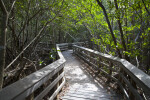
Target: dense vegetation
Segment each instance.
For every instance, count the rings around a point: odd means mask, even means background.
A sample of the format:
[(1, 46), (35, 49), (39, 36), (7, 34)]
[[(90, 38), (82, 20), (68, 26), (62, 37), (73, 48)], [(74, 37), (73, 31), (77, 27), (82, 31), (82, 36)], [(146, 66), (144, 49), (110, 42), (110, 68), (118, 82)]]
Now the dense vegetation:
[[(27, 65), (34, 68), (37, 65), (42, 63), (40, 57), (37, 57), (37, 53), (35, 52), (37, 44), (42, 41), (50, 43), (54, 45), (54, 48), (56, 43), (72, 42), (83, 41), (89, 41), (91, 48), (99, 51), (105, 53), (123, 58), (129, 61), (145, 72), (149, 74), (150, 66), (150, 0), (0, 0), (0, 23), (1, 21), (0, 28), (0, 88), (2, 88), (3, 81), (6, 81), (9, 77), (10, 81), (17, 80), (26, 75), (26, 74), (23, 70), (27, 69)], [(56, 50), (52, 49), (54, 50), (50, 50), (50, 54)], [(10, 65), (11, 61), (14, 64)]]

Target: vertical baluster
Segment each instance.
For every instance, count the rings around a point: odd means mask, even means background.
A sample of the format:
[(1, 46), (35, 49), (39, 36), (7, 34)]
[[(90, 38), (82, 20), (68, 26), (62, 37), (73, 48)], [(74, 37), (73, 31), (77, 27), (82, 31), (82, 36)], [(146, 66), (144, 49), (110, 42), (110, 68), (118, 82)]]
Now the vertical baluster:
[[(124, 88), (123, 80), (122, 78), (121, 75), (123, 73), (123, 69), (121, 67), (119, 71), (119, 77), (118, 77), (118, 82), (120, 82), (120, 85), (122, 85), (122, 88)], [(120, 92), (123, 92), (121, 91), (121, 86), (119, 90), (120, 90)], [(119, 83), (118, 83), (119, 84)]]
[[(59, 80), (58, 83), (56, 85), (56, 89), (55, 92), (61, 83)], [(60, 72), (61, 70), (56, 74), (58, 76), (56, 78), (62, 73)], [(57, 95), (54, 100), (57, 100), (58, 96), (59, 95)], [(62, 64), (61, 66), (63, 66)]]
[[(99, 69), (103, 68), (102, 67), (102, 63), (101, 65), (102, 59), (99, 55), (99, 63), (98, 61), (99, 65)], [(100, 74), (100, 69), (99, 72)]]
[(76, 47), (72, 46), (73, 52), (75, 55), (75, 48)]
[[(136, 83), (130, 78), (132, 77), (129, 77), (131, 85), (136, 89), (137, 89)], [(136, 99), (131, 91), (129, 91), (129, 96), (131, 100), (136, 100)]]
[(29, 95), (25, 100), (34, 100), (34, 93), (33, 93)]
[[(100, 57), (97, 57), (97, 61), (96, 64), (98, 69), (100, 68), (100, 62), (99, 64), (100, 60)], [(95, 74), (96, 76), (101, 72), (99, 71), (101, 70), (97, 70)]]
[(109, 67), (109, 74), (108, 72), (109, 75), (107, 80), (107, 84), (108, 83), (111, 81), (111, 77), (109, 77), (110, 76), (112, 76), (112, 72), (111, 68), (113, 67), (113, 63), (111, 61), (109, 64), (110, 69)]
[[(124, 95), (124, 98), (130, 99), (129, 98), (128, 96), (129, 96), (126, 89), (126, 84), (123, 79), (124, 78), (121, 78), (124, 77), (126, 78), (127, 75), (126, 74), (121, 67), (119, 76), (121, 79), (120, 80), (121, 83), (123, 88), (124, 88), (124, 91), (128, 94)], [(122, 74), (122, 77), (121, 77), (121, 73)]]
[[(58, 84), (56, 84), (51, 91), (51, 95), (57, 90), (58, 86)], [(50, 82), (52, 82), (58, 77), (59, 73), (60, 72), (56, 73), (52, 78), (52, 81)], [(56, 100), (56, 96), (55, 99), (53, 100)]]
[(78, 54), (78, 48), (76, 48), (76, 54)]
[(90, 64), (91, 61), (91, 56), (89, 51), (88, 53), (87, 53), (89, 57), (88, 58)]
[(80, 48), (78, 48), (78, 54), (80, 54)]

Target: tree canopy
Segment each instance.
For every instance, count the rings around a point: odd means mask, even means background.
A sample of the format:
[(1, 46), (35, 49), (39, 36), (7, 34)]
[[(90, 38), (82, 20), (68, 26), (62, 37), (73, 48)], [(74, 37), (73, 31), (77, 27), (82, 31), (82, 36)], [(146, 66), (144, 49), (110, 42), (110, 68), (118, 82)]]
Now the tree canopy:
[[(145, 72), (149, 74), (150, 66), (150, 0), (0, 0), (0, 18), (1, 24), (0, 31), (0, 67), (0, 84), (2, 84), (4, 75), (4, 71), (8, 66), (19, 54), (26, 57), (32, 56), (32, 52), (36, 49), (36, 46), (40, 41), (52, 43), (52, 44), (70, 42), (89, 41), (90, 45), (90, 48), (97, 50), (103, 53), (105, 53), (123, 58), (129, 61)], [(28, 51), (28, 55), (23, 54), (25, 50)], [(31, 49), (27, 50), (29, 47)]]

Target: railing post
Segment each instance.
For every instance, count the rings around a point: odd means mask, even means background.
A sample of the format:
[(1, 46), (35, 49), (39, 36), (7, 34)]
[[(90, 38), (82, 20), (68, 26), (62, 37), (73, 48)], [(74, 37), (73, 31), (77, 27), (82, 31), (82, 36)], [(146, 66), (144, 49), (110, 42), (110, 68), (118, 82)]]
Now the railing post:
[[(100, 59), (101, 58), (97, 57), (97, 61), (96, 64), (98, 67), (98, 69), (100, 68), (100, 63), (99, 65)], [(100, 72), (100, 70), (99, 70), (97, 70), (95, 74), (97, 76)]]
[(76, 47), (72, 46), (73, 50), (74, 55), (75, 53), (75, 48)]
[[(59, 80), (58, 83), (56, 85), (56, 90), (54, 91), (56, 91), (60, 84), (61, 84)], [(61, 74), (60, 71), (57, 73), (57, 77), (56, 78)], [(57, 97), (56, 95), (55, 100), (57, 100), (58, 96)]]
[[(101, 57), (99, 55), (97, 61), (98, 69), (99, 69), (103, 66), (102, 65), (100, 62), (101, 62)], [(96, 75), (100, 74), (100, 70), (99, 70), (98, 70), (96, 74)]]
[(26, 99), (27, 100), (34, 100), (34, 93), (33, 93), (29, 95)]
[[(111, 76), (112, 76), (112, 72), (111, 68), (113, 67), (113, 63), (111, 61), (109, 65), (110, 69), (109, 67), (109, 73), (107, 73)], [(108, 84), (111, 80), (111, 77), (108, 77), (107, 82)]]
[[(133, 87), (133, 88), (137, 89), (136, 84), (130, 77), (130, 82)], [(129, 92), (129, 96), (131, 100), (135, 100), (135, 98), (132, 92), (130, 90)]]
[[(123, 89), (124, 92), (127, 90), (125, 90), (125, 83), (122, 77), (124, 77), (124, 72), (123, 69), (120, 67), (120, 70), (119, 70), (119, 79), (118, 79), (118, 82), (120, 82), (120, 84), (122, 87), (119, 87), (120, 89), (121, 90), (121, 88)], [(129, 95), (127, 93), (126, 94), (125, 93), (123, 93), (124, 94), (124, 99), (127, 99), (128, 100), (129, 99)], [(121, 92), (121, 91), (120, 91)]]
[[(53, 88), (51, 91), (51, 95), (57, 90), (58, 84), (58, 82)], [(57, 72), (52, 78), (52, 82), (59, 76), (58, 73), (60, 72)], [(54, 100), (56, 100), (57, 97), (55, 97)]]
[[(149, 96), (150, 94), (149, 92), (150, 88), (149, 82), (150, 84), (150, 77), (146, 74), (144, 73), (133, 65), (127, 61), (123, 59), (109, 55), (95, 52), (93, 52), (93, 50), (86, 48), (77, 46), (74, 50), (74, 52), (77, 52), (77, 55), (82, 54), (84, 55), (85, 53), (87, 56), (87, 63), (90, 64), (91, 62), (94, 63), (90, 65), (93, 65), (95, 68), (95, 61), (98, 61), (96, 63), (99, 69), (94, 72), (96, 72), (95, 75), (97, 75), (97, 73), (103, 75), (101, 76), (106, 75), (107, 81), (107, 83), (113, 82), (115, 84), (116, 81), (118, 85), (117, 89), (118, 87), (119, 92), (122, 92), (124, 96), (124, 99), (129, 100), (143, 100), (141, 99), (149, 100)], [(98, 56), (97, 60), (95, 58), (94, 53), (97, 57)], [(78, 56), (82, 58), (86, 57), (86, 56)], [(114, 71), (115, 76), (112, 76), (112, 75)], [(83, 53), (79, 53), (83, 51), (85, 52)], [(112, 67), (115, 66), (114, 68)], [(102, 72), (103, 74), (100, 73)], [(106, 67), (106, 71), (105, 69)]]
[(68, 43), (68, 49), (72, 49), (72, 43)]
[(101, 68), (102, 66), (100, 62), (101, 61), (101, 57), (99, 55), (98, 60), (98, 67)]

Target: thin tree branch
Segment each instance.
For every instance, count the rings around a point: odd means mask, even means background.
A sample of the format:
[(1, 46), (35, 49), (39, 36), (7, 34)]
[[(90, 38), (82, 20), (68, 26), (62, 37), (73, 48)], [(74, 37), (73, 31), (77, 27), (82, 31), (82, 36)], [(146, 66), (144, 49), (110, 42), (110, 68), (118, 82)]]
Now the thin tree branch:
[(5, 5), (3, 4), (5, 3), (1, 0), (0, 1), (0, 6), (2, 10), (2, 11), (4, 14), (8, 14), (8, 12)]
[(54, 18), (49, 21), (47, 21), (47, 22), (42, 28), (39, 32), (37, 36), (26, 46), (14, 60), (5, 68), (5, 72), (18, 58), (19, 58), (29, 46), (33, 43), (35, 42), (33, 41), (36, 41), (39, 37), (43, 31), (47, 26), (47, 25), (53, 21), (57, 16), (61, 10), (64, 0), (63, 1), (61, 7), (57, 14), (56, 14)]
[(9, 16), (16, 2), (16, 0), (14, 0), (11, 6), (11, 8), (8, 13), (9, 13)]
[(146, 10), (149, 15), (150, 15), (150, 13), (145, 4), (144, 0), (142, 0), (143, 3)]

